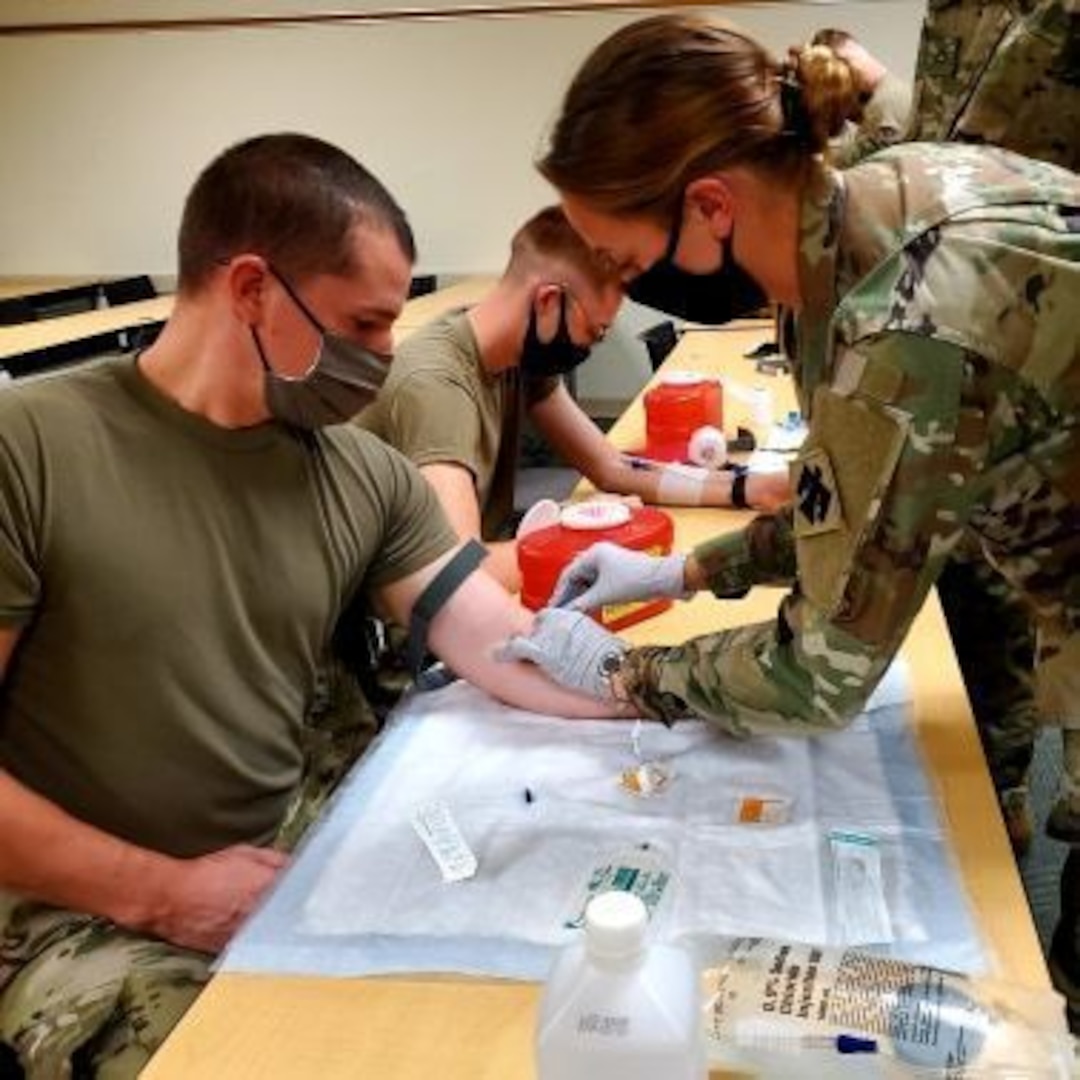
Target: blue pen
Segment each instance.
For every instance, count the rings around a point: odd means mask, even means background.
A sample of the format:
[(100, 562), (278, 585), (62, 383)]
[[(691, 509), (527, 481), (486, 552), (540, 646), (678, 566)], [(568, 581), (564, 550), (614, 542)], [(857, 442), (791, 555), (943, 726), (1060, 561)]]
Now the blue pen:
[(632, 455), (624, 454), (622, 457), (624, 462), (632, 469), (642, 471), (660, 471), (663, 467), (662, 465), (649, 459)]
[(696, 479), (700, 479), (708, 474), (709, 470), (702, 466), (678, 462), (664, 462), (629, 454), (620, 455), (624, 463), (634, 470), (650, 472), (658, 472), (686, 476)]

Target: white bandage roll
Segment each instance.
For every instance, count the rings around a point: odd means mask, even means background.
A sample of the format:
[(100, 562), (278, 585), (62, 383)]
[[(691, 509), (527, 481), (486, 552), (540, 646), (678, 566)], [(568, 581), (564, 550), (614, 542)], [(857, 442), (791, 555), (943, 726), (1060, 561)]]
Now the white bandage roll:
[(560, 519), (561, 507), (559, 503), (551, 499), (541, 499), (530, 507), (523, 516), (516, 530), (515, 536), (519, 541), (531, 533), (558, 523)]
[(709, 472), (703, 468), (690, 466), (666, 465), (660, 471), (657, 494), (657, 501), (664, 505), (697, 506), (704, 504), (706, 483)]
[(695, 464), (710, 469), (720, 469), (726, 460), (726, 440), (723, 432), (714, 426), (706, 425), (696, 429), (691, 435), (688, 445), (688, 459)]

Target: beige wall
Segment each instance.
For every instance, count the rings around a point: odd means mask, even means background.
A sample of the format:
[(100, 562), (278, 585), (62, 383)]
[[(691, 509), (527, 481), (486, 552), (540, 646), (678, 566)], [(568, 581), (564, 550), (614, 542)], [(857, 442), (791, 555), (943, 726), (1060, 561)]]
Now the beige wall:
[[(174, 234), (183, 195), (200, 167), (227, 144), (260, 131), (298, 129), (332, 139), (356, 154), (384, 180), (409, 212), (419, 237), (422, 271), (448, 273), (491, 271), (502, 267), (508, 234), (549, 195), (530, 164), (568, 78), (590, 47), (631, 16), (592, 14), (364, 25), (140, 34), (132, 33), (0, 38), (0, 274), (172, 272)], [(836, 4), (784, 3), (732, 7), (726, 13), (778, 50), (826, 23), (852, 29), (897, 70), (910, 72), (924, 0), (855, 0)], [(238, 5), (174, 0), (163, 13), (160, 0), (99, 3), (51, 0), (47, 15), (77, 18), (236, 11)], [(40, 0), (3, 0), (0, 23), (43, 16)], [(265, 0), (254, 8), (271, 11), (276, 0)]]

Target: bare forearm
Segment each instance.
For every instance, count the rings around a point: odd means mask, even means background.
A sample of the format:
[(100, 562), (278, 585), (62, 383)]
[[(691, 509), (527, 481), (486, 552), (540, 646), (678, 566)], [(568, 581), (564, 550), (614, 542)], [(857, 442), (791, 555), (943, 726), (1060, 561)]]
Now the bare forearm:
[(5, 823), (0, 832), (0, 885), (51, 904), (106, 917), (122, 925), (141, 930), (153, 923), (169, 892), (175, 860), (121, 840), (72, 817), (51, 802), (38, 795), (7, 774), (0, 771), (0, 819)]
[(495, 661), (490, 670), (475, 673), (468, 680), (482, 686), (493, 696), (509, 705), (544, 715), (570, 719), (593, 718), (605, 718), (634, 715), (629, 707), (610, 700), (602, 701), (567, 690), (555, 684), (534, 665), (518, 662), (509, 663)]
[(562, 688), (545, 676), (532, 664), (498, 660), (497, 651), (511, 636), (529, 634), (534, 616), (483, 575), (473, 575), (448, 602), (433, 622), (429, 641), (434, 652), (458, 674), (507, 704), (543, 714), (571, 718), (608, 717), (628, 714), (625, 708), (613, 702), (600, 701)]
[[(613, 493), (638, 496), (647, 503), (665, 505), (730, 507), (736, 504), (735, 489), (737, 473), (731, 469), (707, 470), (684, 466), (646, 468), (635, 468), (617, 459), (593, 480), (598, 486)], [(756, 509), (772, 510), (786, 502), (789, 494), (786, 474), (768, 473), (751, 473), (740, 481), (740, 505)]]

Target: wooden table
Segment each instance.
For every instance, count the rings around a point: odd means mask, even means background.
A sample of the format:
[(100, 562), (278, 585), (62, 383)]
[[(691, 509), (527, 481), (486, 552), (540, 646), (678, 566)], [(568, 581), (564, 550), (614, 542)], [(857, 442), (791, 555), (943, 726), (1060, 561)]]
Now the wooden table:
[[(112, 307), (0, 328), (0, 366), (4, 361), (31, 354), (166, 321), (172, 311), (174, 297), (172, 294)], [(495, 279), (487, 277), (474, 277), (406, 302), (401, 315), (394, 328), (395, 341), (401, 341), (417, 328), (445, 312), (472, 304), (490, 288)]]
[[(526, 1080), (534, 1075), (531, 1042), (539, 987), (534, 985), (451, 978), (344, 979), (226, 974), (215, 978), (144, 1073), (144, 1080), (350, 1080), (361, 1077), (383, 1080)], [(1044, 989), (1049, 985), (1039, 946), (985, 766), (941, 612), (935, 599), (918, 616), (903, 652), (912, 670), (916, 734), (938, 794), (979, 926), (1004, 978)], [(756, 589), (744, 600), (720, 602), (705, 595), (623, 632), (635, 642), (676, 642), (698, 632), (774, 616), (778, 590)], [(742, 353), (768, 336), (771, 327), (686, 334), (666, 366), (733, 373), (746, 382), (768, 381), (780, 410), (793, 399), (787, 379), (757, 377)], [(737, 511), (675, 510), (677, 547), (683, 548), (747, 519)], [(644, 432), (639, 398), (611, 433), (620, 446), (640, 445)], [(742, 407), (728, 399), (725, 425), (746, 420)]]
[(394, 328), (395, 341), (399, 341), (418, 328), (447, 312), (468, 307), (474, 304), (493, 287), (497, 279), (492, 276), (475, 276), (463, 279), (453, 284), (407, 301)]
[(106, 308), (0, 328), (0, 364), (7, 360), (100, 337), (105, 337), (141, 327), (165, 322), (171, 313), (175, 297), (171, 294)]

